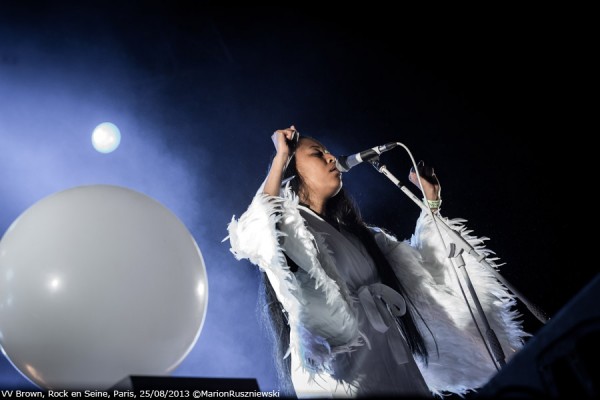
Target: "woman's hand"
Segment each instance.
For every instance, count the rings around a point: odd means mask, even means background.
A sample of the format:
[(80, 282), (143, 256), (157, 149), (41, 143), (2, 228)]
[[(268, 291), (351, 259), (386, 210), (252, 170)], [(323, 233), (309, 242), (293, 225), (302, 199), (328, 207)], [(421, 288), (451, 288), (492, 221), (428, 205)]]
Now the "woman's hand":
[(291, 150), (287, 141), (291, 141), (298, 133), (293, 124), (288, 128), (275, 131), (271, 137), (275, 147), (278, 156), (284, 157), (288, 157)]
[(275, 131), (271, 137), (276, 150), (276, 154), (271, 165), (267, 178), (264, 184), (263, 193), (273, 196), (279, 196), (283, 174), (288, 162), (291, 151), (289, 143), (295, 140), (298, 133), (293, 125), (288, 128)]
[(420, 185), (417, 181), (417, 175), (414, 170), (414, 167), (410, 169), (409, 178), (410, 182), (416, 185), (419, 189), (422, 187), (425, 194), (427, 200), (439, 200), (440, 198), (441, 187), (433, 168), (427, 165), (423, 161), (419, 161), (417, 165), (419, 174), (421, 178)]

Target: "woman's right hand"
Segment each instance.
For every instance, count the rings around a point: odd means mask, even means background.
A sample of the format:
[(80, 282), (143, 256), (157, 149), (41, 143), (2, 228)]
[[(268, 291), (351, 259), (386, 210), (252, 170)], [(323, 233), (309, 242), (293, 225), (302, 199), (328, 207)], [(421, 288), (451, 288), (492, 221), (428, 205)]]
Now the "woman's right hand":
[(298, 133), (293, 124), (288, 128), (275, 131), (271, 137), (278, 155), (287, 157), (290, 153), (290, 148), (288, 142), (292, 140)]
[(289, 145), (290, 141), (296, 140), (294, 135), (298, 135), (298, 133), (293, 125), (288, 128), (275, 131), (271, 137), (277, 153), (273, 160), (266, 180), (263, 187), (263, 193), (272, 196), (279, 196), (282, 179), (285, 169), (289, 161), (289, 157), (292, 150)]

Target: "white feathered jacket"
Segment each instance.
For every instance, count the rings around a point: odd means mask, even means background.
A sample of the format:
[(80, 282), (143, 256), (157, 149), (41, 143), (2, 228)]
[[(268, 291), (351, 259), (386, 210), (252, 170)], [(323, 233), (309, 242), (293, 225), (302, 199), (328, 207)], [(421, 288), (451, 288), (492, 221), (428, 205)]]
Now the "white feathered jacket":
[[(353, 300), (349, 295), (345, 284), (341, 279), (320, 235), (311, 233), (299, 211), (298, 198), (287, 187), (279, 197), (264, 195), (259, 191), (245, 213), (238, 220), (234, 216), (228, 227), (231, 250), (237, 259), (247, 259), (264, 271), (288, 315), (293, 374), (300, 374), (317, 387), (322, 387), (327, 378), (328, 364), (336, 354), (349, 351), (364, 343), (358, 330)], [(496, 370), (476, 329), (462, 295), (454, 272), (430, 215), (423, 212), (418, 219), (415, 232), (410, 241), (401, 241), (375, 228), (376, 241), (434, 336), (436, 340), (416, 317), (429, 350), (428, 365), (416, 360), (430, 390), (434, 393), (445, 391), (460, 393), (484, 385)], [(496, 334), (508, 359), (523, 344), (522, 338), (529, 335), (522, 331), (517, 313), (514, 309), (515, 299), (490, 273), (471, 256), (464, 255), (467, 269), (489, 322)], [(323, 302), (317, 305), (312, 298), (309, 307), (319, 307), (320, 314), (325, 310), (329, 314), (328, 329), (323, 331), (313, 319), (302, 294), (308, 284), (323, 292)], [(476, 249), (487, 256), (493, 253), (483, 247), (484, 238), (471, 237), (463, 224), (464, 220), (444, 220), (461, 234)], [(284, 251), (296, 253), (294, 259), (310, 279), (300, 281), (287, 265)], [(486, 258), (493, 266), (497, 258)], [(450, 239), (442, 232), (447, 244)], [(317, 384), (314, 378), (320, 378), (321, 384)]]

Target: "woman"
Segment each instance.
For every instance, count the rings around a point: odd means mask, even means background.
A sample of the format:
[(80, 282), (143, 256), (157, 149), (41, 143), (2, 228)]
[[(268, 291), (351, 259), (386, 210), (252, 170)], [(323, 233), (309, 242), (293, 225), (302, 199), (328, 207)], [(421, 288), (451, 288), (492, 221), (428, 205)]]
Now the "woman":
[[(297, 138), (297, 131), (292, 127), (274, 132), (272, 137), (276, 150), (267, 178), (246, 212), (237, 220), (233, 218), (228, 229), (233, 254), (239, 259), (247, 258), (264, 272), (267, 306), (279, 350), (278, 362), (284, 378), (291, 379), (297, 397), (309, 397), (395, 395), (427, 396), (446, 392), (465, 393), (484, 384), (497, 370), (471, 318), (430, 215), (422, 212), (410, 242), (401, 242), (380, 229), (367, 227), (355, 207), (342, 188), (341, 172), (337, 170), (334, 156), (317, 140), (306, 137)], [(465, 254), (467, 267), (491, 326), (495, 331), (508, 358), (522, 345), (523, 332), (512, 308), (516, 300), (474, 259)], [(420, 165), (421, 181), (412, 170), (408, 179), (422, 188), (431, 207), (439, 207), (439, 183), (433, 172)], [(490, 252), (480, 247), (483, 240), (468, 236), (459, 222), (448, 221), (485, 255)]]

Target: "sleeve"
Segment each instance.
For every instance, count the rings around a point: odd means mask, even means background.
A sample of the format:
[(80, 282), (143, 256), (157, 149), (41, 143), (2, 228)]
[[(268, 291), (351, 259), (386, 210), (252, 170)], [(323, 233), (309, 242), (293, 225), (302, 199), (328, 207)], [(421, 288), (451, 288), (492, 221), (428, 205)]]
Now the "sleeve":
[[(322, 266), (322, 262), (327, 260), (328, 255), (326, 249), (319, 254), (318, 239), (306, 228), (304, 220), (298, 210), (298, 199), (288, 190), (286, 196), (278, 197), (257, 193), (249, 207), (237, 220), (234, 216), (228, 226), (231, 251), (238, 260), (247, 259), (265, 272), (279, 300), (287, 313), (290, 326), (290, 351), (301, 360), (301, 365), (312, 377), (315, 373), (330, 372), (332, 359), (338, 353), (350, 351), (362, 342), (358, 329), (358, 323), (349, 298), (342, 287), (326, 273)], [(291, 272), (286, 258), (286, 254), (300, 268), (295, 272)]]
[[(418, 219), (415, 232), (410, 241), (400, 242), (392, 236), (380, 231), (376, 232), (376, 239), (408, 293), (418, 314), (416, 319), (429, 349), (429, 361), (420, 365), (427, 383), (434, 392), (447, 391), (464, 394), (468, 390), (483, 386), (495, 372), (496, 368), (473, 320), (459, 284), (459, 272), (455, 273), (431, 216), (424, 211)], [(523, 338), (529, 335), (524, 332), (518, 319), (519, 315), (514, 308), (516, 302), (514, 297), (493, 275), (487, 268), (470, 255), (463, 254), (467, 271), (489, 323), (496, 334), (507, 360), (523, 345)], [(496, 269), (496, 258), (488, 258), (493, 252), (485, 248), (482, 243), (488, 238), (476, 238), (464, 225), (464, 220), (457, 219), (453, 220), (443, 220), (470, 243)], [(461, 275), (460, 280), (484, 336), (485, 331)], [(450, 237), (440, 228), (445, 243), (450, 243)]]

